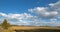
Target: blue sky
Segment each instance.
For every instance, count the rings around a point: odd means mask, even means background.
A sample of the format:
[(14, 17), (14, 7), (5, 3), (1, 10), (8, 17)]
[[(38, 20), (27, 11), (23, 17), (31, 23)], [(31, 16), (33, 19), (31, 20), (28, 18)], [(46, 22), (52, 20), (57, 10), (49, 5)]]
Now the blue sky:
[(60, 26), (60, 13), (59, 15), (60, 11), (60, 1), (58, 0), (0, 0), (0, 20), (1, 18), (0, 22), (4, 21), (2, 20), (6, 18), (7, 19), (9, 23), (17, 25), (25, 25), (38, 26), (47, 26), (45, 25), (50, 26)]
[[(0, 0), (0, 12), (8, 13), (21, 13), (28, 12), (27, 9), (31, 8), (44, 6), (48, 6), (49, 3), (54, 3), (58, 1), (56, 0)], [(11, 11), (12, 11), (13, 12), (11, 12)]]

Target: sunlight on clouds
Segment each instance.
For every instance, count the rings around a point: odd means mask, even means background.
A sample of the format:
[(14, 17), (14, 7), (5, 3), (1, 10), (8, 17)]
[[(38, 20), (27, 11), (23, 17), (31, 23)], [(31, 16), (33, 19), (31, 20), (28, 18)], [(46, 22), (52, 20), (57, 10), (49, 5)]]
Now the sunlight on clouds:
[(2, 16), (6, 17), (8, 15), (4, 13), (0, 13), (0, 16)]
[[(36, 19), (38, 18), (36, 16), (32, 16), (31, 14), (23, 13), (22, 14), (7, 14), (5, 15), (5, 14), (2, 13), (2, 14), (0, 13), (2, 17), (4, 17), (9, 20), (8, 21), (10, 21), (11, 24), (16, 24), (17, 23), (17, 25), (31, 25), (31, 24)], [(13, 20), (14, 19), (15, 21), (14, 22), (10, 20)], [(6, 16), (6, 15), (8, 15)], [(31, 22), (31, 23), (30, 22)]]
[[(47, 26), (60, 26), (60, 22), (58, 22), (58, 19), (60, 19), (60, 1), (56, 2), (56, 3), (52, 3), (47, 5), (49, 5), (49, 7), (34, 7), (34, 8), (28, 9), (29, 12), (30, 12), (30, 13), (13, 14), (12, 12), (11, 14), (8, 13), (8, 14), (5, 14), (5, 13), (0, 13), (0, 16), (4, 17), (5, 18), (8, 19), (8, 20), (11, 24), (16, 24), (16, 25), (46, 26), (47, 25)], [(10, 20), (17, 20), (13, 22), (13, 21)], [(32, 12), (34, 15), (32, 15)], [(47, 22), (47, 21), (49, 21)], [(30, 13), (31, 13), (31, 14)], [(35, 16), (34, 16), (35, 15)]]
[[(7, 20), (8, 18), (8, 20), (11, 24), (18, 25), (23, 25), (36, 26), (45, 26), (45, 25), (49, 26), (50, 25), (51, 26), (59, 24), (57, 23), (55, 23), (56, 19), (51, 19), (52, 21), (51, 22), (46, 22), (46, 21), (41, 19), (41, 17), (39, 20), (38, 16), (34, 16), (30, 14), (25, 13), (19, 14), (5, 14), (8, 16), (3, 15), (3, 13), (1, 14), (3, 18), (4, 16)], [(14, 21), (10, 21), (13, 20), (14, 19)], [(55, 20), (54, 22), (53, 20)]]
[[(35, 8), (28, 9), (28, 11), (37, 15), (37, 17), (42, 18), (42, 19), (47, 19), (48, 20), (48, 19), (52, 21), (51, 23), (53, 23), (54, 22), (55, 25), (58, 25), (58, 18), (60, 18), (59, 16), (60, 16), (60, 1), (57, 2), (55, 3), (48, 4), (50, 7), (35, 7)], [(55, 21), (57, 21), (55, 22)], [(57, 22), (57, 23), (56, 22)], [(56, 24), (55, 23), (56, 23)]]
[(56, 21), (58, 19), (53, 18), (49, 20), (53, 21)]
[[(56, 17), (57, 18), (60, 15), (60, 8), (57, 8), (60, 7), (59, 3), (60, 4), (60, 1), (57, 2), (55, 3), (49, 4), (50, 7), (35, 7), (35, 8), (28, 9), (28, 11), (33, 13), (39, 16), (39, 17), (42, 17), (42, 18), (49, 18), (50, 19), (50, 18), (55, 18)], [(51, 8), (52, 10), (50, 10)], [(52, 7), (52, 8), (51, 7)], [(56, 8), (56, 9), (55, 9)]]

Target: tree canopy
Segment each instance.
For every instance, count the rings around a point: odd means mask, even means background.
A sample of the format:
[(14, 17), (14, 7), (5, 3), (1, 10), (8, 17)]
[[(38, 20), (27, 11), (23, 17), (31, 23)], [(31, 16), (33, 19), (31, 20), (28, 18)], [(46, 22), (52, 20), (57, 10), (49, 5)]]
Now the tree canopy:
[(5, 18), (1, 26), (6, 29), (9, 27), (10, 27), (10, 25), (6, 19)]

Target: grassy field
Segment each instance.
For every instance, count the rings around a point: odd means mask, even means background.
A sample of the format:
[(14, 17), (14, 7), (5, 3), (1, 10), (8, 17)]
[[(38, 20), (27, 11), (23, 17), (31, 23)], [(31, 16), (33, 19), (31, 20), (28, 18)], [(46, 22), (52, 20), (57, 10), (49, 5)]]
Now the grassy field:
[(60, 28), (54, 27), (40, 27), (28, 26), (13, 26), (8, 28), (10, 29), (8, 30), (12, 30), (18, 32), (60, 32)]
[(15, 30), (25, 30), (36, 29), (55, 29), (60, 30), (60, 28), (56, 27), (46, 27), (42, 26), (44, 27), (34, 26), (13, 26), (8, 28), (13, 30), (17, 29)]
[(0, 32), (60, 32), (60, 28), (54, 27), (47, 27), (41, 26), (43, 27), (31, 26), (12, 26), (7, 29), (2, 29), (4, 28), (0, 27)]
[(34, 29), (32, 30), (14, 30), (17, 32), (60, 32), (60, 30), (55, 30), (57, 29), (53, 30), (55, 29)]

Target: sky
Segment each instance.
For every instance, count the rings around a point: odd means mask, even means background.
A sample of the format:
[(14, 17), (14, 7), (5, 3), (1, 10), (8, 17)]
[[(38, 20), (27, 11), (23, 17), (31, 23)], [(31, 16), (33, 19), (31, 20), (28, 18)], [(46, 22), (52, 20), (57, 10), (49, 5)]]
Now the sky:
[(2, 23), (4, 19), (7, 19), (10, 24), (17, 25), (23, 25), (36, 26), (60, 26), (60, 0), (0, 0), (0, 23)]

